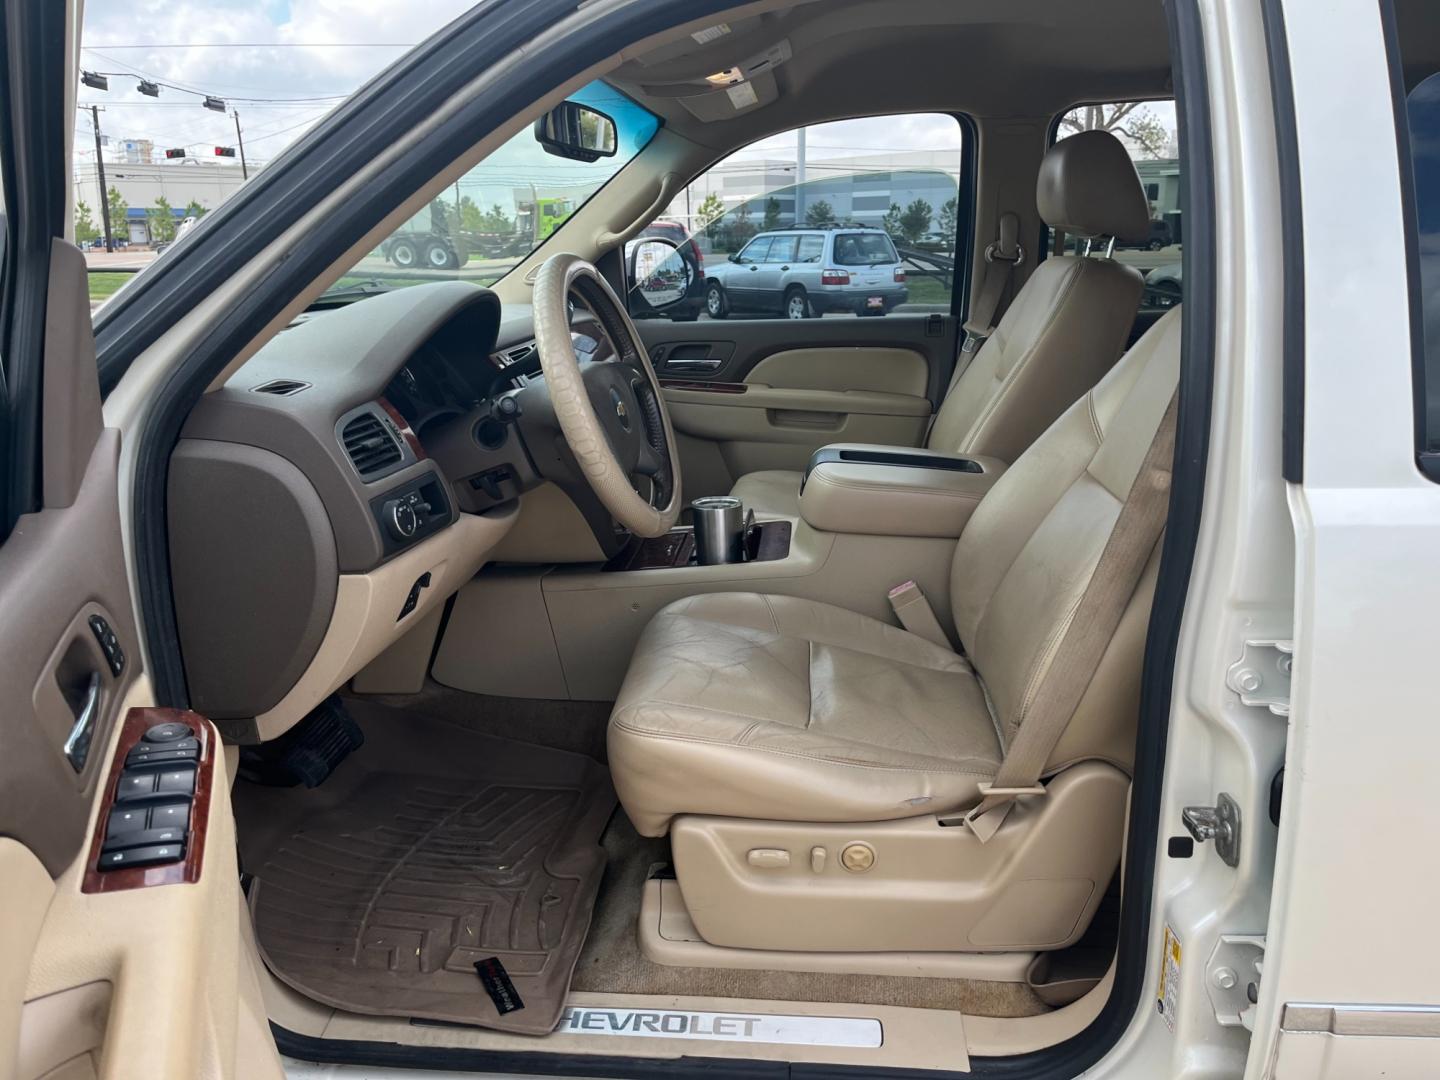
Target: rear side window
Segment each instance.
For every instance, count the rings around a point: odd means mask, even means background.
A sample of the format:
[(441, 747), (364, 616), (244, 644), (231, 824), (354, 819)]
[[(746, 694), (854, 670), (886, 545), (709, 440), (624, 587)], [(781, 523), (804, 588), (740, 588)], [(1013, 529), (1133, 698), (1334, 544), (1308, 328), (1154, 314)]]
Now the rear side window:
[(876, 233), (838, 233), (835, 238), (833, 261), (840, 266), (872, 265), (894, 263), (899, 260), (889, 236)]
[(1423, 353), (1423, 364), (1416, 379), (1418, 434), (1422, 465), (1433, 479), (1440, 479), (1440, 73), (1431, 74), (1408, 91), (1406, 104), (1413, 185), (1413, 212), (1418, 242), (1417, 256), (1423, 339), (1416, 344)]
[(801, 263), (812, 263), (820, 261), (824, 248), (824, 237), (814, 234), (807, 234), (800, 238), (797, 260)]

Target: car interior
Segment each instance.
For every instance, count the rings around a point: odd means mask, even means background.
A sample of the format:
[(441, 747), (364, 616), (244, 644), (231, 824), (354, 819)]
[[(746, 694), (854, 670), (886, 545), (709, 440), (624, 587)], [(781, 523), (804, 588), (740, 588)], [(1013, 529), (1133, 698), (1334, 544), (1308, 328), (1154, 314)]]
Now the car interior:
[[(1120, 134), (1095, 130), (1057, 139), (1058, 117), (1084, 102), (1170, 101), (1177, 85), (1165, 12), (1158, 0), (1068, 4), (1037, 0), (761, 0), (638, 39), (513, 117), (507, 136), (562, 115), (565, 98), (598, 82), (658, 119), (652, 137), (558, 228), (493, 285), (435, 281), (306, 310), (349, 267), (495, 147), (493, 137), (465, 148), (238, 351), (186, 417), (168, 462), (164, 521), (177, 643), (191, 708), (216, 726), (125, 725), (86, 880), (99, 891), (144, 885), (145, 864), (120, 853), (185, 843), (190, 874), (203, 851), (238, 851), (240, 884), (205, 882), (211, 912), (241, 923), (238, 992), (240, 1013), (295, 1055), (356, 1046), (642, 1058), (699, 1057), (896, 1068), (962, 1067), (972, 1056), (1017, 1056), (1083, 1032), (1111, 992), (1145, 647), (1170, 490), (1183, 312), (1142, 306), (1145, 282), (1116, 252), (1152, 236), (1149, 198)], [(873, 318), (634, 320), (626, 249), (688, 182), (740, 147), (808, 124), (921, 111), (962, 117), (966, 135), (954, 301), (947, 310)], [(739, 562), (701, 563), (690, 502), (730, 493), (752, 512)], [(734, 71), (750, 89), (747, 102), (715, 74)], [(792, 1040), (775, 1018), (817, 1022)], [(116, 708), (126, 685), (107, 650)]]

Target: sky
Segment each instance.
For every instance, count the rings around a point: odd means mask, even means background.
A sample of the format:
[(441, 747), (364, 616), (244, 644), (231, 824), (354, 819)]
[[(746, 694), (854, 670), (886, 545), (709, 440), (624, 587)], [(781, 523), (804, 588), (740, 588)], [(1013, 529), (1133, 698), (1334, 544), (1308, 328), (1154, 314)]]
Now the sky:
[[(410, 48), (466, 11), (474, 0), (86, 0), (82, 69), (109, 75), (109, 91), (80, 87), (74, 156), (78, 162), (93, 162), (95, 155), (89, 104), (101, 104), (100, 127), (109, 140), (106, 161), (119, 159), (121, 139), (151, 139), (160, 161), (166, 148), (185, 148), (200, 161), (215, 161), (214, 146), (236, 146), (234, 113), (240, 113), (246, 158), (253, 166), (273, 159), (341, 101)], [(952, 118), (934, 113), (861, 119), (810, 128), (807, 156), (811, 162), (898, 150), (959, 148), (961, 132)], [(794, 156), (795, 134), (786, 132), (739, 151), (735, 159)], [(537, 173), (544, 178), (581, 180), (589, 177), (564, 175), (552, 157)], [(163, 84), (158, 98), (142, 97), (136, 88), (140, 76)], [(206, 110), (199, 104), (206, 93), (226, 101), (226, 113)], [(521, 162), (520, 147), (506, 157), (504, 182)], [(1160, 106), (1161, 115), (1173, 128), (1173, 108)], [(528, 154), (525, 165), (542, 161), (537, 154)]]
[(77, 162), (95, 160), (89, 104), (102, 104), (101, 131), (112, 140), (107, 159), (120, 139), (152, 139), (158, 149), (186, 147), (214, 161), (213, 146), (235, 146), (235, 123), (232, 116), (203, 109), (198, 95), (162, 85), (158, 100), (138, 94), (136, 75), (220, 97), (240, 115), (247, 158), (253, 162), (270, 160), (352, 92), (402, 54), (470, 8), (475, 0), (187, 0), (87, 0), (84, 11), (82, 69), (111, 74), (109, 91), (80, 87), (75, 146)]

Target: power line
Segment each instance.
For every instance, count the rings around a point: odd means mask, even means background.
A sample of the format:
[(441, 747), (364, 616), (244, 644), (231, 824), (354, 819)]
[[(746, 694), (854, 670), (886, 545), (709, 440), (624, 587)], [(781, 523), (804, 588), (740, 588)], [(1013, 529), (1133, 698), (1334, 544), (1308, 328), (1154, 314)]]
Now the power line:
[(101, 43), (97, 46), (84, 46), (85, 50), (94, 52), (98, 49), (123, 50), (213, 48), (310, 48), (314, 47), (355, 48), (365, 47), (386, 48), (412, 48), (419, 43), (413, 42), (254, 42), (247, 43), (225, 42), (192, 42), (185, 43), (123, 44)]

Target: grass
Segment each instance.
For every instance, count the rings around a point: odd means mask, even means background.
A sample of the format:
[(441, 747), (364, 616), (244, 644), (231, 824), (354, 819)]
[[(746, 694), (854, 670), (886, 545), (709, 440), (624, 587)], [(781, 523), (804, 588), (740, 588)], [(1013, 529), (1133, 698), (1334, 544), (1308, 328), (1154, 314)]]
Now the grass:
[(133, 272), (92, 272), (88, 274), (89, 293), (92, 304), (96, 304), (108, 298), (135, 276)]
[(949, 305), (951, 297), (950, 291), (940, 279), (911, 274), (907, 279), (908, 302), (939, 305)]

